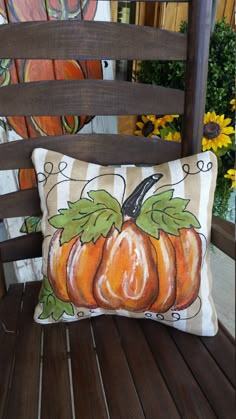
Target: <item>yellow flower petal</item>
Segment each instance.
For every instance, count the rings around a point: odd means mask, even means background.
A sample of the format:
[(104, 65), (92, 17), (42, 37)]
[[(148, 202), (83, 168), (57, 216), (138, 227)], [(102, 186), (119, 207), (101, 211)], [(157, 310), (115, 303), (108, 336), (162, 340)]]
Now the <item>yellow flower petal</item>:
[(164, 139), (168, 141), (182, 142), (181, 141), (181, 134), (178, 132), (169, 132), (165, 137)]
[(226, 172), (228, 173), (224, 175), (224, 178), (231, 180), (232, 184), (231, 183), (231, 188), (233, 189), (235, 188), (236, 180), (236, 169), (230, 169)]
[(225, 135), (226, 134), (221, 134), (221, 140), (223, 140), (225, 145), (229, 144), (233, 143), (232, 142), (229, 136)]
[(221, 124), (222, 127), (225, 127), (230, 124), (232, 120), (230, 119), (232, 118), (227, 118), (223, 120)]
[(154, 115), (147, 115), (147, 120), (149, 120), (153, 122), (156, 120), (156, 116)]
[[(216, 153), (218, 146), (217, 144), (213, 142), (212, 145), (213, 152), (214, 150)], [(221, 149), (221, 146), (220, 147)]]
[(228, 174), (232, 176), (232, 175), (235, 176), (236, 174), (236, 169), (229, 169), (227, 172)]
[(216, 122), (217, 117), (215, 112), (213, 111), (211, 114), (211, 120), (215, 122)]
[(231, 106), (232, 104), (231, 111), (235, 111), (236, 105), (236, 100), (234, 99), (233, 98), (230, 102)]
[(222, 115), (217, 115), (216, 117), (216, 121), (221, 127), (224, 120), (224, 114)]
[(138, 128), (143, 129), (144, 125), (144, 123), (142, 122), (137, 122), (136, 124)]
[(222, 129), (222, 133), (225, 134), (231, 134), (235, 132), (233, 128), (234, 127), (226, 127)]

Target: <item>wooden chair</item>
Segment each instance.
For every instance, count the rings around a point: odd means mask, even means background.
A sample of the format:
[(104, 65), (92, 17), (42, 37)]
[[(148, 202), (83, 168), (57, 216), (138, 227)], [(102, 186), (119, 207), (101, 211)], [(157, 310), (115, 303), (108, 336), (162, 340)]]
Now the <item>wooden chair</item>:
[[(3, 268), (0, 264), (1, 291), (0, 312), (0, 417), (11, 419), (97, 418), (135, 419), (178, 418), (216, 418), (229, 419), (234, 417), (234, 340), (221, 323), (216, 337), (206, 338), (186, 334), (154, 322), (104, 316), (88, 321), (42, 326), (33, 322), (33, 313), (41, 282), (12, 285), (5, 294)], [(0, 58), (107, 59), (187, 59), (186, 93), (158, 87), (125, 82), (85, 80), (50, 81), (12, 85), (0, 89), (0, 115), (118, 115), (184, 113), (182, 145), (158, 140), (116, 135), (66, 135), (62, 137), (43, 137), (2, 144), (0, 151), (0, 170), (32, 167), (30, 156), (34, 148), (40, 146), (64, 153), (77, 158), (105, 164), (135, 163), (156, 164), (198, 152), (201, 148), (212, 2), (208, 0), (192, 0), (189, 4), (189, 36), (167, 32), (153, 28), (107, 23), (79, 21), (36, 22), (0, 25)], [(0, 218), (40, 214), (37, 189), (32, 189), (0, 196)], [(1, 261), (5, 262), (41, 256), (41, 234), (35, 233), (0, 243)], [(212, 242), (233, 258), (233, 225), (213, 217)]]

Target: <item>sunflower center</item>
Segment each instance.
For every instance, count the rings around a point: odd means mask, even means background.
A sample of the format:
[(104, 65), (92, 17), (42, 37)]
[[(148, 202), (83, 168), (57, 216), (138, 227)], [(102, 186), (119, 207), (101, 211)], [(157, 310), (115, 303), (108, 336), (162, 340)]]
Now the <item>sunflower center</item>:
[(154, 129), (154, 125), (150, 120), (148, 121), (144, 124), (144, 125), (142, 129), (142, 133), (144, 137), (148, 137), (153, 131)]
[(215, 122), (208, 122), (208, 123), (204, 125), (204, 129), (203, 133), (206, 138), (208, 139), (212, 139), (218, 137), (221, 132), (221, 127)]

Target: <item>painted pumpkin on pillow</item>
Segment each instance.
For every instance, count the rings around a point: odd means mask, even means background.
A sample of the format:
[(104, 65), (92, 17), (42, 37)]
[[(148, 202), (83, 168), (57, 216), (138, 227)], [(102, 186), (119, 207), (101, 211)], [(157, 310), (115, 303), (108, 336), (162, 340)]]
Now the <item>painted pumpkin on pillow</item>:
[(59, 214), (50, 218), (49, 222), (56, 230), (50, 242), (48, 261), (48, 278), (55, 295), (61, 300), (72, 303), (78, 307), (94, 308), (98, 307), (109, 310), (120, 309), (136, 312), (149, 311), (159, 313), (163, 313), (170, 309), (181, 310), (191, 305), (197, 297), (200, 285), (200, 274), (202, 258), (202, 246), (200, 237), (196, 230), (200, 225), (196, 217), (190, 212), (186, 210), (189, 200), (173, 197), (174, 189), (149, 196), (143, 203), (146, 193), (163, 175), (155, 174), (143, 180), (121, 206), (117, 200), (104, 190), (90, 191), (87, 198), (82, 198), (76, 202), (68, 204), (68, 208), (59, 210)]

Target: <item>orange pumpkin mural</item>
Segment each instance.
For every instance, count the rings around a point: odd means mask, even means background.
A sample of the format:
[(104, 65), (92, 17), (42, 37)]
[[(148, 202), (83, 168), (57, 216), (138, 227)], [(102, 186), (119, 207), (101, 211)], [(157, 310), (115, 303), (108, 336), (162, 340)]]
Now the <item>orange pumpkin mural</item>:
[(71, 302), (77, 307), (85, 307), (91, 309), (101, 308), (107, 310), (117, 310), (122, 309), (132, 312), (145, 312), (164, 313), (170, 310), (183, 310), (192, 304), (197, 298), (200, 286), (202, 255), (202, 241), (196, 230), (200, 225), (194, 214), (186, 210), (189, 200), (173, 197), (173, 189), (152, 196), (143, 201), (147, 192), (163, 175), (155, 174), (143, 180), (121, 206), (117, 200), (104, 190), (92, 191), (88, 192), (89, 199), (83, 198), (73, 203), (68, 202), (68, 209), (59, 210), (58, 214), (47, 220), (56, 230), (50, 241), (47, 274), (50, 285), (56, 297), (66, 302)]
[[(26, 82), (46, 80), (83, 79), (91, 78), (98, 79), (102, 79), (103, 77), (101, 62), (93, 60), (89, 61), (75, 61), (71, 60), (65, 61), (59, 60), (55, 61), (47, 60), (4, 60), (0, 62), (0, 86), (22, 82)], [(89, 20), (93, 20), (95, 16), (97, 8), (97, 0), (36, 0), (4, 0), (0, 0), (0, 11), (2, 11), (3, 16), (7, 16), (9, 22), (14, 22), (63, 19)], [(91, 121), (91, 116), (34, 116), (30, 117), (7, 117), (8, 122), (17, 134), (23, 138), (30, 138), (47, 135), (75, 134), (81, 130), (83, 126)], [(28, 169), (23, 169), (19, 171), (19, 183), (20, 189), (26, 189), (36, 186), (36, 181), (34, 172)]]
[(8, 9), (8, 13), (11, 14), (11, 22), (24, 21), (31, 21), (44, 20), (46, 15), (48, 20), (53, 19), (61, 20), (64, 19), (76, 19), (93, 20), (96, 12), (97, 6), (97, 0), (37, 0), (36, 2), (33, 0), (5, 0), (6, 5)]

